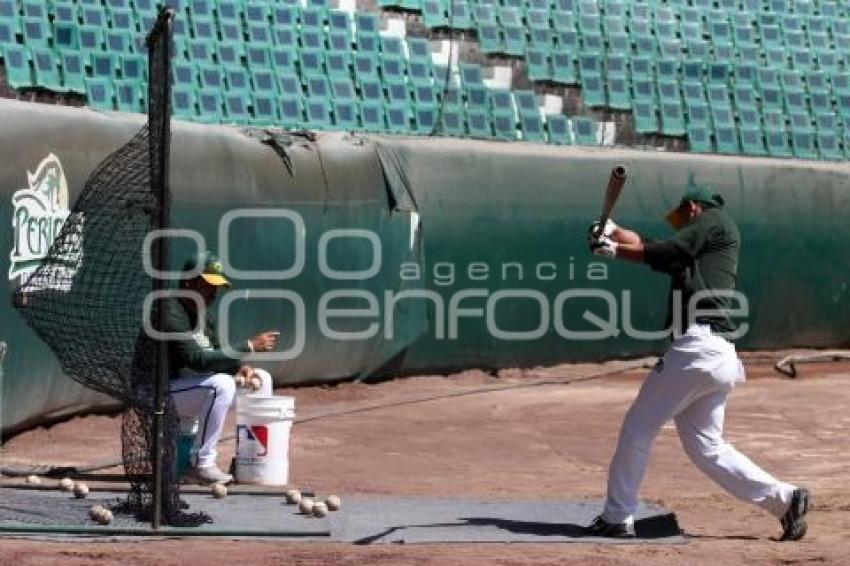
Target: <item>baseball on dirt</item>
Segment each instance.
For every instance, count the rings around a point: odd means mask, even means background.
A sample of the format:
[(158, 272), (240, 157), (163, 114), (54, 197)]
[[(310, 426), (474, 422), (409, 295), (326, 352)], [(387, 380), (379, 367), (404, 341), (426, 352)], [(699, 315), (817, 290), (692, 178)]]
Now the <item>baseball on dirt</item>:
[(35, 475), (29, 475), (26, 480), (27, 484), (32, 485), (40, 485), (41, 483), (41, 479), (39, 476)]
[(314, 504), (312, 511), (313, 516), (320, 518), (327, 516), (328, 512), (328, 506), (323, 502), (318, 502)]
[(59, 481), (59, 486), (60, 490), (65, 492), (69, 492), (73, 491), (75, 483), (71, 478), (66, 477)]
[(334, 495), (330, 495), (325, 499), (325, 503), (330, 511), (338, 511), (341, 507), (341, 500), (339, 496)]
[(299, 504), (302, 498), (300, 491), (296, 489), (291, 489), (286, 491), (285, 496), (287, 503), (292, 504)]
[(312, 512), (315, 504), (313, 498), (302, 498), (299, 504), (299, 511), (306, 515), (310, 515)]
[(211, 491), (214, 498), (219, 499), (226, 497), (227, 493), (227, 487), (223, 484), (217, 483), (212, 485)]
[(82, 482), (79, 482), (74, 485), (73, 490), (74, 496), (80, 499), (86, 498), (89, 493), (88, 485)]
[(89, 515), (92, 520), (98, 523), (103, 523), (105, 516), (106, 509), (100, 505), (95, 505), (90, 508)]

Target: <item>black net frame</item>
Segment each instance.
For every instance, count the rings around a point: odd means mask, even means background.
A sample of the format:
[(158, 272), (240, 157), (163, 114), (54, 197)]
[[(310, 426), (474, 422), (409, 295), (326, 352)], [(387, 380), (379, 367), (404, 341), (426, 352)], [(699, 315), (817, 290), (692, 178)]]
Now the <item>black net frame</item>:
[[(164, 289), (166, 282), (147, 273), (143, 262), (145, 240), (150, 231), (168, 227), (169, 202), (168, 161), (170, 142), (170, 58), (172, 10), (163, 9), (147, 39), (149, 54), (148, 120), (132, 139), (101, 162), (87, 180), (80, 195), (43, 261), (15, 292), (14, 303), (25, 320), (50, 347), (66, 375), (85, 386), (122, 402), (126, 406), (122, 424), (122, 453), (125, 474), (132, 488), (126, 502), (116, 510), (129, 512), (157, 527), (162, 523), (186, 526), (206, 521), (207, 517), (187, 514), (179, 494), (179, 486), (174, 463), (178, 425), (167, 387), (165, 342), (150, 338), (142, 327), (145, 299), (151, 292)], [(168, 263), (165, 237), (152, 240), (152, 267), (166, 271)], [(152, 310), (153, 327), (160, 329), (158, 308)]]

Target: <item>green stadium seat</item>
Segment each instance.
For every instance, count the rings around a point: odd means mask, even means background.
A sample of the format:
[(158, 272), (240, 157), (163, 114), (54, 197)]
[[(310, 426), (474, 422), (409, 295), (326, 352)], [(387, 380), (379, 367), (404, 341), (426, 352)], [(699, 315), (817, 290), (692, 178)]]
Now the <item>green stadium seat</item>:
[(576, 145), (595, 146), (600, 145), (598, 133), (598, 124), (592, 119), (585, 117), (575, 117), (571, 120), (574, 140)]
[(633, 108), (633, 112), (635, 124), (635, 131), (642, 134), (653, 134), (657, 133), (659, 128), (658, 123), (658, 119), (656, 109), (654, 103), (650, 100), (635, 100)]
[(418, 134), (429, 135), (435, 131), (438, 118), (438, 111), (436, 105), (414, 105), (413, 110), (414, 127), (413, 131)]
[[(218, 40), (217, 28), (215, 22), (211, 19), (192, 18), (192, 36), (197, 40), (203, 40), (211, 42)], [(255, 36), (260, 31), (253, 30), (254, 26), (249, 29), (249, 36), (252, 40), (269, 42), (270, 38), (270, 33), (267, 25), (264, 30), (265, 37)]]
[(582, 74), (581, 83), (582, 90), (581, 94), (584, 105), (588, 107), (604, 107), (608, 105), (608, 99), (606, 91), (606, 83), (600, 75)]
[[(494, 137), (497, 139), (505, 141), (516, 141), (518, 135), (516, 117), (512, 114), (498, 114), (493, 116), (492, 125), (487, 118), (487, 113), (478, 111), (468, 113), (469, 117), (475, 124), (474, 128), (476, 137)], [(470, 134), (474, 127), (470, 126)]]
[(548, 143), (555, 145), (572, 145), (572, 138), (569, 121), (566, 116), (562, 114), (551, 114), (546, 116), (546, 127)]
[(681, 94), (679, 84), (674, 80), (658, 80), (656, 86), (658, 93), (658, 98), (660, 102), (673, 102), (677, 103), (681, 101)]
[(714, 153), (714, 148), (708, 128), (702, 124), (688, 124), (687, 133), (690, 151), (700, 153)]
[(299, 63), (299, 55), (298, 51), (278, 46), (274, 46), (269, 51), (272, 67), (276, 72), (283, 73), (291, 73), (295, 72)]
[(660, 105), (661, 115), (661, 134), (669, 136), (683, 136), (687, 134), (685, 123), (685, 119), (681, 102), (677, 101), (662, 101)]
[(695, 124), (705, 126), (706, 128), (710, 128), (712, 119), (709, 107), (704, 103), (695, 102), (686, 106), (687, 110), (687, 123), (691, 125)]
[(731, 107), (720, 107), (716, 108), (712, 107), (711, 112), (713, 122), (715, 129), (722, 127), (735, 127), (735, 119)]
[(456, 137), (462, 137), (466, 136), (468, 132), (466, 126), (465, 114), (462, 110), (454, 108), (446, 108), (444, 107), (440, 114), (440, 132), (446, 135)]
[(768, 154), (773, 157), (792, 157), (793, 155), (788, 141), (788, 137), (787, 133), (784, 129), (780, 130), (775, 130), (767, 129), (765, 132), (765, 137), (767, 145)]
[(219, 42), (215, 47), (217, 60), (219, 64), (227, 66), (236, 66), (242, 64), (241, 59), (244, 47), (238, 44)]
[(494, 136), (492, 122), (486, 110), (472, 109), (467, 110), (467, 116), (468, 132), (471, 137), (482, 138), (491, 138)]
[(780, 82), (783, 92), (787, 93), (792, 92), (796, 92), (801, 93), (805, 91), (805, 85), (803, 81), (803, 75), (800, 71), (792, 70), (785, 70), (780, 73)]
[(831, 131), (817, 131), (817, 144), (819, 151), (821, 157), (828, 160), (835, 160), (840, 161), (846, 158), (845, 153), (840, 144), (837, 132)]
[(330, 87), (333, 100), (338, 101), (357, 101), (357, 92), (351, 80), (345, 77), (332, 77), (330, 80)]
[(578, 84), (579, 80), (578, 78), (577, 61), (573, 53), (563, 50), (557, 49), (552, 51), (553, 81), (564, 84), (573, 85)]
[(218, 28), (222, 41), (236, 43), (243, 41), (244, 35), (241, 24), (236, 21), (232, 22), (228, 21), (219, 22)]
[(387, 122), (387, 130), (394, 133), (410, 133), (411, 129), (411, 109), (409, 104), (401, 104), (397, 105), (392, 103), (385, 105), (385, 111)]
[(273, 95), (277, 93), (277, 83), (273, 71), (269, 69), (255, 69), (250, 71), (251, 83), (253, 86), (253, 91), (259, 93), (266, 95)]
[(351, 59), (350, 52), (346, 51), (336, 51), (332, 50), (326, 52), (325, 57), (326, 66), (328, 75), (333, 77), (336, 76), (349, 77), (351, 74)]
[[(283, 27), (294, 29), (299, 23), (300, 12), (295, 6), (282, 4), (274, 4), (271, 9), (271, 13), (273, 25)], [(239, 20), (238, 12), (242, 10), (239, 2), (233, 2), (233, 8), (229, 13), (230, 19)], [(221, 2), (219, 2), (219, 17), (221, 17)]]
[(253, 117), (249, 111), (249, 98), (247, 93), (233, 92), (223, 94), (225, 113), (222, 120), (224, 121), (236, 124), (245, 124), (253, 122)]
[(223, 119), (223, 97), (221, 91), (197, 91), (197, 98), (199, 113), (195, 119), (200, 122), (212, 124), (221, 123)]
[[(54, 26), (59, 23), (78, 25), (79, 21), (78, 16), (77, 5), (73, 2), (66, 0), (58, 0), (53, 3), (52, 13)], [(4, 13), (4, 3), (0, 1), (0, 20), (5, 19)]]
[(383, 102), (384, 98), (384, 89), (380, 79), (376, 78), (366, 78), (358, 81), (358, 86), (360, 93), (360, 98), (362, 101), (377, 102)]
[(301, 28), (299, 33), (300, 43), (303, 49), (323, 50), (326, 48), (324, 31), (320, 29), (305, 28)]
[(636, 78), (632, 80), (633, 92), (633, 100), (638, 101), (648, 102), (655, 104), (657, 98), (655, 81), (647, 78)]
[(737, 130), (734, 125), (729, 126), (723, 125), (725, 126), (717, 126), (715, 129), (716, 144), (718, 153), (725, 154), (741, 154), (741, 148)]
[(302, 49), (299, 54), (299, 68), (302, 76), (315, 75), (325, 75), (325, 54), (324, 50), (314, 49)]
[[(77, 24), (63, 23), (56, 23), (54, 26), (54, 46), (61, 50), (78, 50), (80, 47), (79, 28)], [(5, 41), (3, 30), (12, 28), (4, 28), (0, 21), (0, 43), (15, 43), (14, 33), (9, 41)]]
[(431, 84), (420, 84), (418, 85), (412, 85), (411, 89), (413, 95), (413, 99), (416, 105), (422, 107), (436, 107), (439, 101), (436, 86)]
[(335, 123), (338, 128), (348, 130), (356, 130), (361, 127), (360, 118), (360, 112), (358, 103), (354, 100), (334, 100), (332, 105)]
[(693, 82), (689, 83), (685, 82), (682, 86), (682, 92), (685, 103), (689, 105), (694, 104), (707, 104), (707, 98), (705, 94), (705, 90), (702, 84)]
[(86, 94), (86, 66), (81, 53), (74, 51), (62, 51), (59, 55), (60, 68), (62, 73), (63, 86), (65, 91), (81, 94)]
[[(546, 142), (546, 134), (540, 112), (536, 114), (525, 114), (519, 116), (519, 123), (521, 128), (523, 141), (532, 142)], [(498, 128), (494, 128), (498, 135), (499, 131)], [(506, 117), (500, 117), (500, 119), (510, 119)]]
[(745, 62), (736, 64), (734, 68), (734, 78), (736, 86), (745, 86), (753, 88), (758, 84), (757, 67), (755, 64)]
[(89, 78), (86, 82), (86, 89), (88, 105), (98, 110), (111, 111), (115, 110), (114, 93), (113, 83), (111, 79), (101, 78)]
[(79, 26), (79, 42), (81, 50), (92, 51), (97, 51), (105, 49), (104, 34), (104, 29), (96, 27), (86, 26)]
[(224, 84), (223, 69), (221, 66), (213, 65), (199, 65), (197, 68), (198, 76), (201, 88), (204, 89), (224, 91)]
[(31, 58), (35, 78), (35, 82), (38, 86), (52, 91), (63, 92), (66, 90), (63, 85), (59, 70), (58, 62), (52, 49), (43, 47), (33, 47), (31, 50)]
[(741, 147), (744, 154), (758, 156), (763, 156), (768, 155), (768, 151), (765, 145), (765, 140), (764, 133), (759, 123), (752, 125), (742, 125), (740, 132)]
[(308, 102), (314, 99), (330, 99), (331, 95), (331, 88), (327, 77), (323, 75), (311, 75), (303, 78), (307, 89), (307, 98)]
[(30, 47), (49, 47), (51, 40), (50, 28), (46, 18), (32, 18), (24, 17), (21, 21), (21, 25), (25, 44)]
[(282, 98), (301, 98), (303, 95), (303, 89), (300, 76), (294, 73), (280, 73), (275, 75), (275, 79), (277, 84), (277, 89)]
[(100, 4), (92, 4), (88, 5), (80, 5), (79, 10), (80, 18), (83, 25), (105, 28), (107, 27), (107, 17), (105, 7)]
[(132, 113), (141, 113), (145, 112), (145, 98), (142, 84), (136, 81), (119, 79), (114, 81), (115, 97), (118, 111)]
[(381, 132), (387, 130), (385, 112), (383, 104), (375, 102), (364, 102), (360, 105), (361, 117), (364, 130), (372, 132)]
[(115, 78), (120, 67), (120, 59), (118, 54), (108, 51), (94, 51), (89, 54), (92, 76), (100, 78), (111, 79)]
[(815, 133), (810, 130), (796, 130), (792, 129), (791, 134), (793, 156), (804, 159), (817, 159), (820, 157), (815, 143)]
[(449, 26), (449, 22), (446, 3), (441, 0), (422, 0), (422, 11), (423, 23), (429, 28), (440, 28)]
[(252, 84), (248, 73), (246, 69), (242, 67), (226, 67), (223, 69), (225, 78), (226, 90), (229, 92), (247, 93), (252, 91)]
[(172, 112), (173, 116), (179, 119), (190, 120), (194, 120), (197, 116), (197, 110), (195, 98), (195, 93), (194, 89), (179, 87), (172, 88)]
[(190, 63), (175, 62), (172, 65), (173, 84), (176, 86), (190, 88), (194, 88), (198, 85), (197, 72), (196, 66)]
[(609, 107), (618, 110), (631, 110), (632, 106), (632, 98), (630, 90), (630, 86), (628, 78), (621, 76), (609, 76), (606, 81), (608, 90), (608, 103)]
[(535, 48), (528, 48), (525, 59), (527, 67), (527, 75), (530, 80), (535, 81), (547, 81), (552, 80), (553, 76), (552, 64), (547, 50)]
[[(390, 105), (395, 106), (402, 106), (409, 107), (411, 100), (410, 91), (406, 82), (402, 80), (396, 79), (384, 83), (386, 89), (387, 99)], [(389, 109), (387, 109), (388, 123), (391, 119), (389, 113)]]
[(304, 104), (301, 95), (293, 97), (291, 96), (285, 96), (278, 99), (278, 113), (282, 126), (288, 128), (296, 128), (304, 126), (306, 123), (304, 112)]
[(756, 94), (751, 86), (735, 86), (734, 93), (735, 106), (736, 110), (745, 109), (755, 109), (757, 106)]
[(725, 84), (711, 84), (707, 86), (708, 100), (712, 109), (718, 108), (731, 107), (731, 104), (728, 89)]

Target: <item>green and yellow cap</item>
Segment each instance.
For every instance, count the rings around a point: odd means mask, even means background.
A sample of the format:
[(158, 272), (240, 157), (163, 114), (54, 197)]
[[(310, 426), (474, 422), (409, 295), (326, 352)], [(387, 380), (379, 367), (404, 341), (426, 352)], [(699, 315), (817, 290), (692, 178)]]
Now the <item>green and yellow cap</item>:
[(200, 276), (209, 284), (216, 287), (223, 286), (229, 286), (230, 282), (223, 274), (223, 268), (222, 264), (214, 254), (208, 251), (204, 251), (187, 260), (183, 267), (184, 271), (198, 271), (200, 266)]

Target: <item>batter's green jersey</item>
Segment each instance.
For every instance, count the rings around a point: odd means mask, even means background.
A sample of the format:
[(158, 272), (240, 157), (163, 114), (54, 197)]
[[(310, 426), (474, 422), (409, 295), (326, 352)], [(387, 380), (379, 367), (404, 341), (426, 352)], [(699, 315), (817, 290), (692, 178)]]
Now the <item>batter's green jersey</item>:
[[(682, 228), (669, 241), (648, 243), (646, 250), (646, 260), (653, 269), (669, 273), (672, 279), (669, 300), (668, 325), (675, 322), (673, 313), (678, 305), (682, 312), (680, 330), (684, 332), (690, 321), (709, 325), (716, 333), (732, 333), (738, 328), (730, 313), (733, 308), (740, 306), (731, 294), (735, 288), (741, 239), (737, 225), (723, 207), (713, 207), (705, 210), (690, 223)], [(691, 306), (698, 311), (708, 310), (712, 312), (692, 317)], [(700, 296), (692, 306), (690, 301), (698, 292)]]

